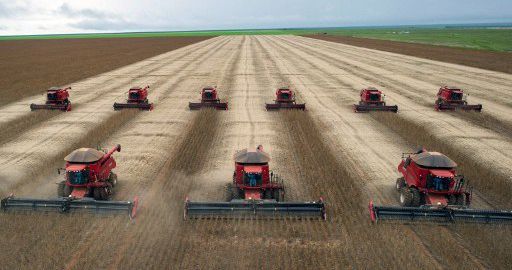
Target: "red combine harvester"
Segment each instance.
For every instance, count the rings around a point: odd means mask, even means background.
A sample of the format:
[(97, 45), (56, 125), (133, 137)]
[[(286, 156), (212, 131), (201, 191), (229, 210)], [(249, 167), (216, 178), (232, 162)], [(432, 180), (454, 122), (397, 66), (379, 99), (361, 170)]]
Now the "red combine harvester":
[(136, 213), (138, 202), (137, 198), (132, 201), (110, 201), (114, 189), (117, 183), (117, 175), (112, 171), (116, 166), (116, 162), (112, 156), (114, 152), (121, 150), (121, 146), (117, 145), (106, 153), (90, 148), (81, 148), (74, 151), (65, 158), (67, 168), (58, 170), (60, 175), (61, 170), (65, 170), (66, 179), (58, 184), (57, 195), (58, 197), (54, 199), (42, 199), (20, 198), (10, 196), (1, 200), (1, 209), (6, 211), (11, 209), (34, 210), (57, 210), (61, 212), (68, 212), (75, 209), (85, 209), (98, 212), (111, 211), (121, 211), (128, 212), (130, 218), (134, 218)]
[(129, 108), (137, 108), (141, 110), (152, 110), (153, 108), (153, 103), (149, 103), (148, 98), (148, 92), (149, 86), (147, 86), (143, 88), (139, 87), (135, 87), (131, 88), (128, 92), (128, 98), (126, 103), (114, 103), (113, 108), (114, 106), (114, 110), (119, 110)]
[(391, 106), (387, 106), (384, 100), (385, 95), (379, 90), (373, 87), (369, 87), (360, 91), (360, 95), (361, 101), (360, 99), (359, 104), (354, 104), (354, 111), (357, 112), (382, 111), (389, 111), (397, 113), (398, 109), (397, 105)]
[(228, 108), (228, 103), (226, 102), (220, 102), (220, 99), (218, 98), (217, 91), (216, 87), (206, 87), (201, 90), (201, 102), (197, 103), (189, 102), (189, 106), (190, 110), (198, 110), (202, 108), (214, 108), (218, 110), (227, 110)]
[(52, 87), (47, 90), (47, 99), (45, 104), (31, 104), (30, 107), (31, 111), (38, 110), (54, 110), (71, 111), (71, 103), (69, 100), (69, 94), (68, 90), (71, 90), (71, 87), (61, 88), (56, 87)]
[(411, 220), (454, 221), (485, 222), (495, 222), (512, 221), (512, 211), (470, 209), (471, 197), (471, 188), (467, 183), (462, 175), (456, 175), (457, 164), (443, 154), (436, 152), (429, 152), (423, 149), (415, 153), (404, 153), (397, 170), (404, 176), (397, 179), (396, 188), (399, 193), (401, 207), (393, 206), (377, 206), (370, 202), (369, 208), (372, 221), (396, 219)]
[(326, 219), (325, 205), (322, 198), (317, 202), (288, 202), (284, 201), (284, 186), (282, 180), (275, 174), (269, 170), (269, 165), (270, 157), (263, 150), (261, 145), (254, 151), (250, 151), (245, 149), (236, 153), (234, 157), (235, 163), (235, 169), (232, 184), (227, 187), (227, 202), (193, 202), (186, 199), (184, 209), (184, 219), (193, 218), (226, 216), (229, 217), (248, 216), (255, 217), (280, 217), (284, 216), (305, 217)]
[(286, 88), (280, 88), (276, 90), (276, 98), (273, 103), (269, 104), (267, 102), (266, 106), (266, 110), (291, 109), (305, 110), (305, 104), (297, 104), (295, 98), (295, 94), (292, 89)]
[(482, 104), (472, 105), (468, 105), (467, 100), (466, 102), (467, 95), (464, 94), (463, 90), (457, 87), (451, 87), (445, 86), (440, 88), (437, 94), (437, 99), (435, 103), (435, 111), (452, 111), (456, 110), (475, 111), (481, 112), (482, 108)]

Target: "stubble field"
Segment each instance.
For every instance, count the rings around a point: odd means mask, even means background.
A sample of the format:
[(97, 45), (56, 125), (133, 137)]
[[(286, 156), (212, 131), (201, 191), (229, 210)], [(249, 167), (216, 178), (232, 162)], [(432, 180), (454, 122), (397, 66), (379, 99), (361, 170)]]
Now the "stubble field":
[[(0, 260), (5, 268), (124, 269), (148, 268), (203, 269), (262, 268), (267, 269), (308, 269), (383, 268), (460, 269), (511, 268), (512, 227), (499, 225), (370, 224), (366, 205), (371, 198), (380, 204), (398, 204), (394, 188), (401, 153), (413, 150), (420, 145), (445, 153), (454, 159), (475, 187), (474, 206), (482, 208), (511, 208), (512, 138), (511, 97), (512, 75), (295, 36), (219, 36), (71, 84), (76, 106), (73, 111), (65, 113), (30, 112), (27, 103), (43, 98), (35, 96), (0, 107), (0, 130), (9, 130), (15, 120), (49, 114), (38, 121), (0, 138), (0, 195), (16, 192), (20, 196), (54, 197), (59, 176), (55, 173), (65, 155), (77, 147), (122, 144), (122, 152), (115, 154), (120, 185), (114, 199), (123, 200), (139, 196), (141, 204), (137, 219), (130, 221), (124, 216), (98, 216), (87, 214), (0, 214)], [(236, 150), (261, 144), (272, 155), (271, 167), (285, 179), (288, 200), (316, 200), (321, 196), (327, 201), (328, 221), (285, 219), (281, 220), (213, 219), (182, 221), (183, 200), (186, 196), (199, 200), (224, 200), (224, 187), (231, 179), (233, 166), (232, 155)], [(483, 113), (439, 113), (432, 109), (436, 89), (445, 84), (455, 84), (471, 92), (470, 101), (484, 105)], [(388, 103), (399, 105), (399, 114), (354, 114), (351, 105), (358, 100), (359, 89), (373, 85), (385, 91)], [(113, 102), (124, 99), (125, 92), (131, 85), (151, 85), (150, 98), (156, 105), (152, 112), (127, 111), (113, 112)], [(308, 110), (304, 112), (266, 112), (263, 104), (272, 100), (276, 88), (284, 85), (297, 89)], [(229, 111), (188, 111), (188, 102), (198, 99), (200, 87), (212, 84), (217, 85), (222, 99), (229, 101)]]

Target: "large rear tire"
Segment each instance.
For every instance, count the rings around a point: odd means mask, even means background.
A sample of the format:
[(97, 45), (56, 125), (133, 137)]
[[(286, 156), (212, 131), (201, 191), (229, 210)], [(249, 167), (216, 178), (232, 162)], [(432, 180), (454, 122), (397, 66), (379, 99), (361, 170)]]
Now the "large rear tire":
[(233, 197), (231, 197), (235, 200), (243, 199), (244, 198), (244, 194), (242, 190), (239, 190), (236, 186), (232, 185), (232, 191)]
[(117, 174), (116, 174), (113, 172), (111, 172), (109, 176), (108, 182), (109, 181), (111, 183), (112, 187), (115, 187), (117, 184)]
[(108, 200), (109, 196), (109, 194), (107, 188), (108, 187), (97, 187), (99, 188), (94, 188), (93, 195), (95, 200), (99, 200), (103, 201)]
[(410, 191), (407, 187), (403, 187), (402, 189), (401, 187), (399, 198), (400, 205), (404, 207), (410, 207), (413, 199), (413, 196)]
[(281, 189), (277, 189), (273, 192), (274, 194), (273, 195), (274, 199), (278, 202), (280, 202), (284, 201), (284, 191)]
[(73, 190), (73, 187), (72, 186), (64, 185), (63, 195), (65, 195), (62, 197), (69, 197), (71, 194)]
[(412, 187), (408, 189), (411, 195), (412, 195), (411, 206), (416, 207), (418, 207), (420, 204), (421, 200), (421, 196), (419, 190), (413, 187)]
[(404, 177), (399, 177), (401, 178), (397, 178), (396, 183), (396, 190), (399, 191), (404, 187), (406, 186)]
[(66, 184), (65, 186), (66, 181), (65, 180), (58, 183), (57, 192), (57, 196), (60, 197), (68, 197), (66, 196), (65, 195), (65, 190)]
[(466, 202), (466, 195), (464, 194), (459, 194), (461, 195), (456, 195), (455, 198), (455, 204), (458, 206), (465, 206)]
[(226, 186), (225, 191), (226, 195), (225, 196), (226, 201), (231, 201), (234, 197), (233, 187), (232, 183), (228, 183)]

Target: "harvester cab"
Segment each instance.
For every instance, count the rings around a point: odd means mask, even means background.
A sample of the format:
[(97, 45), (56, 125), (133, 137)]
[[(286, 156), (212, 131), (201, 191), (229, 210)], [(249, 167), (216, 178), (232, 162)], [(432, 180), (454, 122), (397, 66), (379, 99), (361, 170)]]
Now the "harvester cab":
[(139, 87), (134, 87), (128, 90), (128, 98), (126, 102), (127, 103), (114, 103), (113, 108), (114, 106), (114, 110), (119, 110), (129, 108), (136, 108), (142, 110), (152, 110), (153, 108), (153, 103), (149, 103), (148, 98), (148, 92), (149, 86), (147, 86), (143, 88)]
[(256, 150), (251, 150), (245, 149), (237, 152), (234, 157), (235, 165), (232, 182), (227, 186), (227, 201), (223, 202), (193, 202), (186, 199), (184, 209), (184, 219), (192, 218), (213, 217), (221, 216), (226, 217), (237, 217), (241, 216), (260, 217), (281, 217), (286, 216), (316, 218), (326, 219), (325, 205), (322, 198), (318, 201), (306, 202), (288, 202), (284, 201), (284, 184), (281, 178), (269, 170), (269, 164), (270, 158), (260, 145)]
[(382, 111), (389, 111), (397, 113), (398, 109), (397, 105), (387, 106), (384, 100), (385, 96), (381, 91), (373, 87), (369, 87), (360, 91), (360, 99), (359, 104), (354, 104), (354, 111), (357, 112)]
[(457, 164), (446, 156), (438, 152), (430, 152), (425, 150), (403, 154), (398, 170), (402, 175), (396, 182), (396, 189), (399, 195), (400, 206), (377, 206), (370, 202), (370, 216), (372, 221), (393, 219), (410, 220), (455, 221), (483, 222), (506, 221), (512, 221), (512, 211), (469, 209), (472, 197), (472, 189), (465, 180), (464, 176), (456, 173)]
[(69, 94), (68, 90), (71, 90), (71, 87), (62, 88), (56, 87), (52, 87), (47, 90), (46, 96), (46, 100), (45, 104), (30, 104), (30, 108), (32, 111), (37, 110), (52, 110), (71, 111), (71, 103), (69, 100)]
[(119, 144), (106, 153), (90, 148), (81, 148), (74, 151), (63, 159), (66, 161), (65, 174), (66, 180), (60, 182), (58, 186), (58, 197), (70, 197), (78, 198), (91, 197), (97, 200), (109, 200), (113, 193), (113, 189), (117, 183), (117, 176), (112, 170), (116, 167), (116, 163), (113, 157), (113, 153), (121, 150), (121, 146)]
[(479, 112), (483, 109), (481, 104), (472, 105), (468, 105), (467, 100), (468, 95), (464, 93), (464, 91), (457, 87), (444, 86), (440, 88), (437, 94), (437, 99), (435, 103), (435, 107), (434, 107), (436, 111), (452, 111), (456, 110), (473, 111), (477, 111)]
[(99, 212), (110, 211), (123, 211), (128, 213), (131, 219), (135, 216), (138, 202), (137, 198), (132, 201), (109, 201), (117, 184), (117, 176), (112, 170), (116, 167), (116, 163), (112, 155), (116, 152), (120, 152), (121, 146), (117, 145), (109, 151), (105, 153), (91, 148), (81, 148), (74, 151), (65, 157), (66, 165), (64, 169), (58, 169), (59, 174), (65, 170), (65, 179), (58, 184), (57, 191), (57, 198), (53, 199), (41, 199), (19, 198), (12, 196), (2, 199), (0, 207), (4, 210), (16, 209), (35, 210), (57, 210), (63, 212), (68, 212), (73, 209), (86, 209)]
[(400, 202), (402, 206), (409, 207), (407, 206), (417, 207), (421, 205), (448, 206), (448, 205), (469, 206), (471, 199), (471, 195), (462, 175), (456, 175), (455, 169), (458, 165), (446, 156), (437, 152), (429, 152), (425, 150), (415, 154), (409, 155), (399, 163), (398, 170), (403, 176), (397, 180), (396, 186), (397, 190), (400, 194)]
[(275, 94), (276, 96), (276, 100), (275, 98), (274, 103), (266, 104), (266, 110), (292, 109), (305, 110), (305, 104), (303, 103), (300, 104), (296, 103), (295, 95), (294, 91), (287, 87), (283, 87), (278, 89), (277, 89)]
[(206, 87), (201, 90), (201, 102), (197, 103), (191, 102), (189, 102), (189, 109), (192, 110), (198, 110), (202, 108), (214, 108), (218, 110), (227, 110), (228, 108), (228, 103), (226, 102), (221, 102), (218, 96), (216, 87)]
[(269, 164), (270, 158), (268, 154), (264, 152), (262, 146), (260, 146), (254, 151), (250, 151), (246, 149), (236, 153), (234, 158), (235, 162), (235, 168), (231, 191), (232, 191), (231, 196), (228, 200), (235, 199), (245, 199), (254, 200), (269, 199), (277, 201), (284, 201), (284, 184), (279, 178), (279, 177), (269, 170)]

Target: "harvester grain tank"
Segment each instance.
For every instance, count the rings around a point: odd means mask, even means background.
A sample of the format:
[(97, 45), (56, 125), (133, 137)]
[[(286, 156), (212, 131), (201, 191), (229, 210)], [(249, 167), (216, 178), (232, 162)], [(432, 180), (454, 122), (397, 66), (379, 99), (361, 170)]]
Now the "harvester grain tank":
[(474, 111), (481, 112), (482, 108), (482, 104), (469, 105), (467, 102), (467, 96), (461, 88), (445, 86), (440, 88), (437, 94), (437, 99), (435, 103), (434, 107), (436, 111), (452, 111), (457, 110), (470, 111)]
[(306, 110), (305, 103), (297, 103), (295, 98), (295, 94), (294, 91), (287, 87), (283, 87), (278, 89), (277, 89), (275, 94), (276, 98), (273, 103), (267, 103), (266, 106), (266, 110), (272, 110), (289, 109)]
[(449, 221), (482, 222), (487, 223), (512, 221), (512, 211), (500, 210), (469, 209), (472, 197), (471, 188), (463, 175), (457, 174), (456, 170), (457, 164), (446, 156), (438, 152), (430, 152), (423, 149), (414, 153), (404, 153), (397, 170), (403, 175), (396, 182), (396, 189), (399, 194), (400, 206), (378, 206), (371, 202), (369, 206), (371, 221), (376, 222), (380, 220), (412, 220)]
[(199, 110), (202, 108), (214, 108), (218, 110), (227, 110), (228, 108), (228, 103), (226, 102), (221, 102), (218, 96), (217, 89), (216, 87), (206, 87), (201, 90), (200, 95), (201, 93), (201, 101), (199, 102), (189, 102), (189, 109), (192, 110)]
[(52, 87), (47, 90), (46, 95), (46, 100), (45, 104), (31, 104), (30, 107), (31, 111), (38, 110), (52, 110), (71, 111), (71, 103), (69, 99), (69, 90), (71, 90), (71, 87), (62, 88), (56, 87)]
[(121, 146), (117, 145), (107, 152), (104, 152), (90, 148), (81, 148), (74, 151), (65, 157), (66, 165), (65, 169), (58, 169), (59, 175), (63, 170), (65, 173), (65, 179), (58, 184), (57, 191), (57, 198), (49, 199), (17, 198), (12, 195), (1, 200), (1, 209), (6, 211), (15, 210), (56, 210), (62, 212), (68, 212), (74, 210), (83, 209), (98, 212), (117, 212), (122, 211), (128, 213), (131, 219), (135, 216), (138, 202), (137, 197), (132, 201), (110, 201), (111, 197), (117, 184), (117, 176), (112, 170), (116, 167), (116, 163), (112, 155), (121, 150)]
[(278, 218), (287, 216), (305, 218), (315, 218), (326, 219), (325, 204), (323, 200), (306, 202), (288, 202), (284, 200), (285, 190), (283, 180), (269, 169), (270, 156), (264, 152), (260, 145), (256, 150), (249, 150), (245, 149), (236, 153), (234, 157), (235, 165), (232, 182), (227, 189), (227, 201), (219, 202), (210, 202), (190, 201), (187, 197), (184, 207), (184, 219), (193, 218), (216, 217), (238, 217), (242, 216), (247, 217), (269, 217)]
[(132, 87), (128, 92), (128, 98), (126, 103), (114, 103), (113, 107), (115, 111), (116, 110), (127, 109), (134, 108), (142, 110), (153, 110), (153, 103), (149, 103), (148, 96), (149, 85), (143, 88), (139, 87)]
[(381, 111), (388, 111), (397, 113), (398, 109), (398, 105), (388, 106), (384, 100), (385, 95), (379, 90), (373, 87), (369, 87), (364, 89), (360, 93), (360, 99), (359, 104), (354, 104), (354, 111), (357, 112)]

